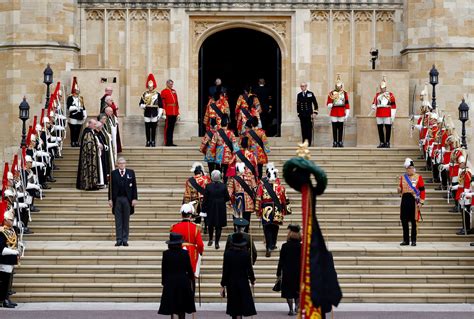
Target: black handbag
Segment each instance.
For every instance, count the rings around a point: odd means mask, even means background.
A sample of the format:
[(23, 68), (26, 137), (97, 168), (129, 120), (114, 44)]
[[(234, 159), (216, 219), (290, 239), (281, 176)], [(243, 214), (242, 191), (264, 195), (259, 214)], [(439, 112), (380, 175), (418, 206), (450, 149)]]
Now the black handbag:
[(282, 283), (281, 278), (278, 278), (273, 288), (271, 289), (276, 292), (280, 292), (281, 290), (281, 285)]

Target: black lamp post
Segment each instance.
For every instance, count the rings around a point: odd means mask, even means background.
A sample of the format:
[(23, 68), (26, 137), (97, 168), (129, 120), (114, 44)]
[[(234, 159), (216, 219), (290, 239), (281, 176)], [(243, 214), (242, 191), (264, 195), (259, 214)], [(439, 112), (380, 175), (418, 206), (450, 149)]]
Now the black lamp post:
[(25, 96), (19, 106), (19, 119), (22, 120), (22, 134), (21, 147), (26, 147), (26, 128), (25, 123), (29, 118), (29, 113), (30, 107), (27, 101)]
[(469, 120), (469, 105), (466, 103), (464, 97), (458, 109), (459, 111), (459, 119), (462, 123), (462, 127), (461, 146), (462, 148), (467, 149), (466, 135), (465, 122)]
[(375, 70), (375, 65), (376, 61), (378, 58), (378, 49), (372, 48), (370, 52), (371, 56), (372, 66), (372, 70)]
[(434, 111), (436, 108), (436, 99), (435, 86), (439, 83), (438, 80), (439, 80), (438, 77), (439, 73), (435, 67), (434, 63), (429, 73), (430, 83), (433, 87), (432, 94), (432, 107)]
[(44, 81), (43, 81), (47, 86), (46, 96), (45, 109), (47, 109), (49, 104), (50, 96), (50, 86), (53, 82), (53, 71), (50, 67), (50, 65), (49, 63), (44, 71)]

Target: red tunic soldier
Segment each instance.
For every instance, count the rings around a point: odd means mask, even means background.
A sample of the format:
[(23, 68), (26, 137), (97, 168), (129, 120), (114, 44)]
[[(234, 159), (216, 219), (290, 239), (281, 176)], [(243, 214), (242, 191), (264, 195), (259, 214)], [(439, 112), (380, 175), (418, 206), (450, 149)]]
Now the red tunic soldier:
[[(395, 118), (396, 110), (396, 106), (395, 97), (392, 92), (387, 91), (387, 85), (386, 81), (384, 77), (380, 85), (380, 91), (375, 96), (372, 105), (372, 110), (376, 112), (376, 119), (380, 143), (378, 148), (390, 148), (391, 129)], [(384, 132), (384, 127), (385, 129), (385, 135)]]
[(179, 115), (179, 106), (177, 94), (173, 88), (174, 82), (170, 78), (166, 83), (166, 88), (161, 91), (161, 98), (163, 103), (163, 107), (166, 115), (166, 120), (164, 134), (164, 142), (165, 146), (176, 146), (173, 141), (173, 137), (174, 129), (177, 119)]
[(183, 204), (181, 208), (182, 221), (171, 226), (170, 232), (182, 234), (184, 242), (182, 247), (188, 251), (195, 276), (199, 278), (200, 266), (200, 256), (202, 256), (204, 249), (204, 245), (202, 240), (200, 226), (196, 224), (191, 221), (192, 216), (194, 213), (194, 207), (190, 204)]
[(337, 80), (335, 86), (335, 90), (331, 91), (328, 95), (327, 104), (330, 114), (332, 124), (333, 138), (333, 147), (343, 147), (343, 137), (344, 123), (348, 118), (350, 113), (350, 109), (348, 93), (344, 89), (344, 85), (340, 78), (340, 76), (338, 73)]

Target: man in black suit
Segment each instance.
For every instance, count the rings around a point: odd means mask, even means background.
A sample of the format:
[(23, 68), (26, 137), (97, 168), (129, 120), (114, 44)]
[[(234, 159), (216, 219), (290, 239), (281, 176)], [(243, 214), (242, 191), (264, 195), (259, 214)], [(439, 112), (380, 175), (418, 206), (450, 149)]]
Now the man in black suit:
[(265, 79), (261, 78), (258, 81), (258, 86), (254, 87), (254, 92), (257, 96), (259, 100), (261, 108), (260, 119), (261, 117), (262, 127), (268, 136), (274, 136), (275, 133), (272, 126), (272, 98), (271, 94), (270, 89), (266, 84)]
[(307, 83), (301, 83), (300, 87), (301, 91), (297, 96), (297, 112), (300, 119), (302, 134), (302, 141), (308, 140), (309, 146), (311, 146), (312, 140), (313, 121), (314, 117), (318, 114), (318, 104), (315, 96), (312, 92), (307, 90)]
[(109, 190), (109, 205), (112, 209), (115, 218), (116, 234), (116, 242), (115, 246), (128, 246), (129, 226), (130, 215), (134, 214), (134, 208), (138, 200), (136, 180), (134, 171), (126, 168), (126, 160), (120, 157), (117, 161), (118, 168), (111, 172), (111, 178)]

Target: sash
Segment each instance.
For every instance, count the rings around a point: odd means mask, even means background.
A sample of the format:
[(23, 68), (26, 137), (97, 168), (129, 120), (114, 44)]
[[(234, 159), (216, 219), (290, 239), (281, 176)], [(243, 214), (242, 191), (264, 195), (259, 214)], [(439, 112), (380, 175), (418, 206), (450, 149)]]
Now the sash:
[(417, 202), (419, 201), (420, 197), (420, 191), (415, 187), (413, 187), (412, 182), (409, 178), (407, 174), (404, 174), (404, 177), (406, 182), (412, 191), (413, 190), (415, 193)]
[(224, 141), (226, 145), (227, 145), (231, 152), (234, 152), (234, 149), (233, 144), (223, 129), (219, 129), (218, 132), (221, 137)]
[(269, 183), (267, 179), (262, 179), (263, 185), (272, 199), (272, 200), (281, 213), (283, 213), (283, 208), (279, 199), (277, 195), (273, 189), (272, 185)]
[(247, 183), (239, 176), (234, 176), (234, 179), (241, 185), (245, 192), (249, 195), (252, 200), (255, 200), (255, 194)]
[(202, 195), (204, 195), (205, 191), (205, 189), (197, 183), (197, 181), (192, 177), (188, 179), (188, 181), (196, 191)]
[(241, 110), (242, 112), (246, 117), (248, 119), (252, 118), (252, 115), (251, 114), (247, 108), (242, 108)]
[(250, 130), (249, 133), (252, 138), (262, 149), (263, 150), (265, 150), (264, 144), (262, 140), (257, 134), (254, 130)]
[(215, 103), (213, 103), (210, 105), (211, 107), (219, 117), (219, 118), (223, 119), (225, 115), (224, 114), (217, 106)]
[(256, 176), (255, 168), (245, 156), (242, 152), (242, 151), (239, 150), (236, 154), (239, 158), (252, 173), (254, 176), (255, 178)]
[(213, 139), (212, 138), (214, 134), (210, 131), (207, 131), (206, 134), (209, 138), (209, 139)]

